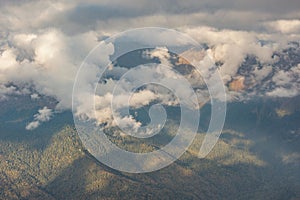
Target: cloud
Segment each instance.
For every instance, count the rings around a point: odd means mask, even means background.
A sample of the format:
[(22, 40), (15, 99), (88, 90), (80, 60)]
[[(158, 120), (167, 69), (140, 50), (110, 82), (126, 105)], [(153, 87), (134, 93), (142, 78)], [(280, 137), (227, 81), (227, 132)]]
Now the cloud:
[[(204, 43), (210, 48), (206, 51), (217, 63), (221, 63), (219, 69), (225, 85), (243, 86), (241, 91), (232, 91), (228, 88), (229, 99), (244, 92), (250, 95), (259, 95), (273, 97), (290, 97), (299, 95), (299, 84), (296, 79), (299, 75), (299, 65), (294, 63), (292, 67), (284, 70), (277, 67), (280, 58), (273, 54), (282, 53), (283, 49), (291, 48), (290, 41), (300, 41), (299, 6), (299, 1), (295, 0), (281, 1), (277, 0), (249, 1), (244, 0), (237, 2), (233, 0), (219, 1), (204, 1), (192, 0), (187, 3), (178, 0), (156, 1), (139, 0), (119, 1), (97, 1), (93, 0), (85, 1), (54, 1), (50, 0), (40, 1), (29, 0), (25, 1), (14, 0), (0, 2), (0, 99), (4, 99), (9, 94), (28, 94), (34, 100), (40, 95), (51, 96), (59, 102), (55, 110), (71, 109), (73, 85), (78, 70), (81, 63), (90, 50), (101, 40), (117, 32), (132, 28), (148, 26), (159, 26), (177, 29), (189, 35), (200, 43)], [(89, 79), (98, 72), (97, 65), (92, 65), (80, 81), (82, 84), (75, 98), (78, 108), (78, 115), (84, 115), (94, 117), (95, 113), (90, 113), (93, 102), (87, 102), (88, 97), (94, 97), (99, 101), (97, 119), (102, 123), (111, 119), (112, 112), (109, 107), (112, 96), (108, 91), (116, 84), (115, 80), (108, 79), (96, 96), (94, 96), (91, 84), (94, 80)], [(130, 103), (136, 108), (147, 105), (158, 99), (166, 105), (174, 105), (178, 103), (173, 96), (156, 94), (150, 86), (132, 96)], [(150, 32), (146, 35), (136, 35), (136, 41), (143, 41), (148, 38), (149, 44), (159, 38), (167, 43), (174, 43), (172, 36), (162, 32), (156, 35)], [(170, 65), (170, 55), (164, 47), (159, 47), (153, 51), (145, 53), (148, 56), (158, 58), (162, 64)], [(103, 52), (99, 52), (101, 56), (94, 58), (95, 64), (99, 61), (109, 62), (109, 56), (116, 50), (109, 44)], [(202, 87), (204, 83), (199, 74), (192, 72), (185, 77), (191, 82), (194, 88)], [(250, 55), (259, 61), (245, 69), (242, 66)], [(120, 67), (115, 67), (110, 73), (120, 77), (127, 70)], [(163, 77), (171, 84), (173, 74), (167, 69), (159, 69), (170, 77)], [(41, 120), (38, 119), (28, 126), (29, 130), (40, 125)], [(191, 95), (179, 86), (177, 92), (187, 96)], [(129, 96), (122, 95), (115, 97), (120, 103)], [(146, 80), (148, 75), (143, 72), (138, 75)], [(127, 123), (136, 123), (129, 118), (124, 119)], [(198, 90), (197, 96), (205, 95), (203, 91)], [(177, 38), (178, 42), (183, 43), (183, 38)], [(130, 86), (124, 82), (123, 89)], [(242, 70), (247, 71), (248, 75), (242, 74)], [(252, 89), (251, 93), (246, 89)], [(274, 87), (270, 89), (267, 85)]]
[(157, 47), (156, 49), (149, 51), (145, 51), (143, 55), (146, 58), (150, 59), (157, 58), (159, 59), (161, 64), (168, 66), (172, 66), (172, 64), (170, 62), (171, 55), (169, 53), (167, 48), (165, 47)]
[[(120, 110), (128, 108), (133, 109), (137, 109), (144, 106), (148, 106), (154, 102), (166, 105), (178, 105), (179, 102), (176, 99), (167, 89), (161, 88), (161, 86), (151, 84), (153, 81), (158, 83), (163, 81), (163, 85), (171, 87), (174, 81), (181, 82), (175, 79), (179, 78), (169, 69), (166, 70), (164, 66), (160, 65), (154, 68), (146, 66), (142, 66), (138, 69), (135, 68), (131, 73), (119, 80), (108, 79), (107, 82), (101, 83), (98, 86), (100, 94), (96, 94), (95, 98), (96, 106), (96, 116), (98, 123), (106, 123), (110, 126), (115, 124), (116, 120), (121, 125), (128, 127), (135, 127), (136, 132), (141, 125), (141, 123), (135, 120), (132, 115), (124, 116), (120, 114)], [(178, 86), (176, 91), (178, 95), (187, 97), (190, 95)], [(149, 83), (144, 88), (134, 92), (134, 89), (138, 89), (144, 85), (139, 83)], [(116, 116), (115, 121), (113, 121), (113, 114)], [(128, 68), (124, 73), (129, 72)], [(116, 69), (119, 70), (120, 66)], [(92, 115), (88, 116), (92, 118)]]
[(208, 1), (191, 0), (187, 3), (177, 0), (171, 0), (161, 1), (155, 0), (150, 2), (146, 0), (108, 1), (99, 1), (91, 0), (85, 1), (79, 0), (71, 1), (50, 1), (52, 0), (38, 1), (34, 0), (28, 1), (11, 1), (6, 0), (1, 1), (0, 16), (0, 26), (5, 27), (12, 31), (20, 31), (29, 32), (33, 30), (55, 27), (70, 35), (85, 32), (88, 30), (101, 31), (111, 30), (118, 31), (145, 26), (161, 26), (171, 28), (175, 28), (185, 26), (211, 26), (219, 28), (230, 28), (238, 30), (244, 29), (249, 30), (262, 30), (264, 22), (275, 21), (279, 19), (299, 19), (299, 0), (293, 0), (282, 1), (278, 0), (258, 0), (252, 1), (244, 0), (237, 2), (233, 0), (220, 1), (216, 0)]
[(40, 122), (38, 121), (34, 121), (30, 122), (26, 127), (26, 130), (33, 130), (39, 127), (40, 126)]
[(39, 94), (33, 93), (35, 94), (31, 94), (30, 96), (32, 100), (35, 100), (40, 98)]
[(26, 130), (33, 130), (37, 128), (41, 125), (42, 122), (46, 122), (50, 120), (53, 116), (53, 112), (52, 109), (50, 109), (46, 107), (45, 107), (41, 109), (40, 109), (37, 114), (34, 115), (34, 121), (31, 122), (26, 126)]
[(270, 29), (271, 31), (275, 31), (280, 32), (284, 34), (296, 34), (300, 32), (300, 20), (296, 19), (292, 19), (294, 20), (280, 20), (269, 22), (266, 23), (266, 27)]
[(293, 67), (288, 71), (280, 71), (274, 75), (272, 79), (274, 83), (275, 83), (277, 87), (273, 90), (269, 92), (267, 92), (267, 95), (273, 97), (292, 97), (296, 96), (300, 94), (300, 80), (299, 82), (300, 74), (300, 64), (296, 65), (298, 66)]
[(251, 32), (242, 31), (226, 30), (218, 30), (213, 28), (207, 27), (201, 27), (199, 28), (189, 28), (185, 30), (186, 32), (198, 41), (201, 41), (208, 44), (212, 47), (211, 54), (213, 58), (216, 62), (222, 62), (223, 66), (220, 68), (220, 72), (222, 75), (225, 82), (229, 82), (237, 72), (241, 64), (244, 60), (247, 55), (252, 54), (258, 56), (262, 62), (272, 62), (272, 53), (276, 50), (276, 46), (271, 45), (263, 46), (258, 42), (258, 34)]
[(71, 109), (72, 90), (75, 77), (80, 64), (91, 48), (97, 44), (97, 34), (88, 32), (81, 35), (69, 38), (59, 31), (55, 29), (48, 29), (36, 34), (16, 34), (10, 42), (12, 47), (6, 47), (0, 56), (0, 83), (4, 84), (11, 83), (11, 82), (19, 86), (26, 85), (29, 87), (33, 88), (39, 93), (56, 98), (59, 102), (58, 106), (62, 109)]

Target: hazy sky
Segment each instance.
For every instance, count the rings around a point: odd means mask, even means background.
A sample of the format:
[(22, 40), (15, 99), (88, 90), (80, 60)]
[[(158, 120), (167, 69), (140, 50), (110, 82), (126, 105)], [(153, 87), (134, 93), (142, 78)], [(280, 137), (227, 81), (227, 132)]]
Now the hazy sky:
[[(13, 30), (26, 30), (50, 27), (55, 27), (59, 28), (64, 32), (71, 34), (89, 30), (111, 30), (111, 29), (119, 31), (134, 27), (147, 26), (162, 26), (172, 28), (186, 26), (194, 26), (205, 25), (220, 28), (227, 28), (253, 30), (258, 30), (262, 31), (267, 29), (272, 30), (273, 27), (266, 25), (278, 20), (291, 20), (300, 18), (300, 1), (296, 0), (238, 0), (225, 0), (221, 1), (217, 0), (204, 0), (206, 1), (192, 0), (183, 1), (179, 0), (167, 0), (163, 1), (157, 0), (132, 0), (120, 1), (103, 0), (99, 1), (93, 0), (81, 1), (77, 0), (71, 1), (57, 1), (53, 0), (37, 1), (33, 1), (26, 0), (22, 1), (10, 0), (5, 1), (1, 0), (0, 5), (1, 16), (0, 21), (2, 30), (8, 29)], [(297, 26), (299, 32), (299, 20)]]

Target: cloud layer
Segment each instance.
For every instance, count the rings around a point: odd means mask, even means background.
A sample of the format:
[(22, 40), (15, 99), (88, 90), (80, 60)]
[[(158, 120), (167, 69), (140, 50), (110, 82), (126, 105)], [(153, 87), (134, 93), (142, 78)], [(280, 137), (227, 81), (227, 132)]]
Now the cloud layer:
[[(21, 94), (32, 95), (33, 99), (38, 98), (38, 94), (54, 97), (58, 101), (57, 110), (66, 109), (71, 109), (73, 84), (78, 69), (81, 63), (90, 50), (101, 40), (115, 33), (131, 28), (147, 26), (159, 26), (177, 29), (189, 35), (200, 43), (205, 43), (208, 47), (207, 53), (219, 64), (220, 72), (229, 95), (229, 100), (244, 98), (247, 94), (251, 96), (256, 95), (271, 97), (292, 97), (300, 94), (300, 67), (298, 59), (283, 52), (287, 49), (299, 49), (292, 41), (300, 42), (300, 5), (298, 0), (281, 1), (277, 0), (249, 1), (244, 0), (239, 2), (231, 0), (221, 1), (204, 1), (192, 0), (188, 3), (180, 1), (139, 1), (135, 0), (123, 1), (57, 1), (35, 1), (31, 0), (23, 1), (0, 1), (0, 100), (4, 100), (8, 96), (12, 94)], [(153, 98), (162, 98), (148, 91), (140, 94), (138, 92), (132, 101), (139, 106)], [(170, 59), (166, 53), (159, 52), (152, 52), (151, 56), (159, 58), (162, 64), (170, 64)], [(42, 121), (38, 117), (43, 114), (39, 112), (34, 121), (28, 125), (27, 129), (36, 128)], [(83, 86), (82, 93), (77, 99), (85, 97), (90, 81), (89, 74), (85, 74), (87, 87)], [(104, 92), (102, 96), (98, 96), (100, 102), (108, 102), (110, 97)], [(106, 107), (101, 107), (101, 113), (111, 113)], [(82, 101), (81, 109), (85, 110), (87, 102)], [(277, 66), (286, 65), (289, 63), (293, 65), (286, 68)], [(246, 67), (242, 65), (246, 63), (252, 67)], [(251, 64), (251, 58), (254, 58), (255, 62)], [(88, 73), (95, 73), (94, 69)], [(107, 84), (113, 84), (109, 80)]]

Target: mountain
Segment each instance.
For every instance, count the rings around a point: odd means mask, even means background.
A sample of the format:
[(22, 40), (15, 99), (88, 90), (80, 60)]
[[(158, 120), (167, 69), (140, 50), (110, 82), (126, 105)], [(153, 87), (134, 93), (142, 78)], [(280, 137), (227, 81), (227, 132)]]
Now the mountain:
[[(261, 100), (242, 102), (233, 102), (228, 105), (227, 119), (224, 130), (219, 141), (211, 153), (204, 160), (197, 157), (204, 134), (200, 131), (190, 149), (177, 161), (171, 165), (159, 171), (143, 174), (131, 174), (119, 172), (107, 167), (94, 159), (82, 145), (72, 122), (72, 115), (68, 112), (61, 113), (49, 122), (41, 125), (38, 129), (31, 131), (24, 130), (27, 120), (28, 113), (31, 114), (35, 104), (25, 99), (19, 99), (15, 102), (7, 101), (2, 104), (1, 116), (8, 116), (1, 119), (0, 148), (0, 199), (159, 199), (167, 197), (171, 199), (298, 199), (300, 195), (299, 157), (300, 153), (299, 142), (300, 128), (298, 124), (300, 112), (296, 109), (288, 115), (283, 116), (277, 115), (276, 108), (282, 107), (285, 101), (265, 101)], [(130, 149), (131, 139), (124, 140), (122, 137), (111, 134), (109, 137), (119, 144)], [(209, 111), (209, 104), (202, 109), (204, 116), (200, 124), (203, 129), (210, 116)], [(144, 149), (153, 148), (152, 143), (144, 142)]]

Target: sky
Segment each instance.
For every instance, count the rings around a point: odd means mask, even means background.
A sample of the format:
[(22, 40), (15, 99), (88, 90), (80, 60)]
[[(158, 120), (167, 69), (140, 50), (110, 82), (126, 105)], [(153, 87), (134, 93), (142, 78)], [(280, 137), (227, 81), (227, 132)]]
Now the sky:
[[(224, 84), (228, 84), (235, 80), (240, 81), (244, 79), (237, 74), (241, 64), (247, 55), (253, 55), (259, 59), (263, 66), (261, 69), (256, 68), (252, 75), (253, 82), (257, 85), (266, 77), (272, 73), (272, 81), (276, 86), (262, 95), (270, 97), (292, 97), (300, 94), (299, 88), (300, 64), (293, 66), (287, 71), (271, 69), (276, 60), (272, 55), (287, 47), (290, 41), (300, 41), (300, 0), (239, 0), (220, 0), (189, 0), (185, 1), (175, 0), (160, 1), (156, 0), (132, 0), (120, 1), (108, 0), (66, 1), (46, 0), (42, 1), (28, 0), (0, 0), (0, 100), (5, 100), (11, 94), (23, 94), (30, 95), (34, 101), (40, 95), (46, 95), (54, 98), (59, 102), (55, 110), (72, 109), (72, 91), (75, 77), (80, 65), (90, 50), (94, 47), (103, 39), (115, 34), (132, 28), (151, 27), (163, 27), (177, 30), (187, 34), (199, 42), (208, 44), (210, 48), (209, 53), (215, 61), (221, 61), (223, 65), (220, 70)], [(33, 129), (37, 127), (43, 122), (50, 120), (54, 111), (46, 107), (40, 109), (34, 117), (32, 123), (28, 125), (26, 129)], [(268, 41), (266, 45), (261, 45), (261, 41)], [(98, 98), (104, 98), (108, 94), (103, 94)], [(148, 92), (150, 100), (154, 95)], [(228, 94), (236, 95), (228, 90)], [(157, 58), (166, 58), (161, 55)], [(80, 94), (77, 98), (83, 98)], [(82, 95), (86, 95), (83, 91)]]
[[(76, 34), (90, 30), (97, 30), (108, 31), (106, 30), (121, 31), (130, 28), (145, 26), (162, 26), (169, 28), (204, 26), (210, 26), (218, 28), (226, 28), (240, 30), (286, 32), (292, 32), (299, 31), (299, 20), (300, 16), (299, 12), (300, 4), (298, 0), (288, 0), (284, 1), (278, 0), (242, 0), (238, 1), (232, 0), (226, 0), (222, 1), (214, 0), (207, 0), (203, 1), (193, 0), (184, 1), (176, 0), (155, 1), (140, 0), (112, 1), (104, 0), (98, 1), (94, 0), (82, 1), (77, 0), (71, 1), (56, 1), (52, 0), (38, 1), (18, 1), (14, 0), (10, 1), (5, 1), (1, 0), (1, 26), (12, 31), (34, 31), (45, 28), (54, 27), (68, 34)], [(291, 20), (297, 20), (286, 26), (274, 26), (277, 23), (281, 24)], [(285, 20), (280, 22), (279, 20)]]

